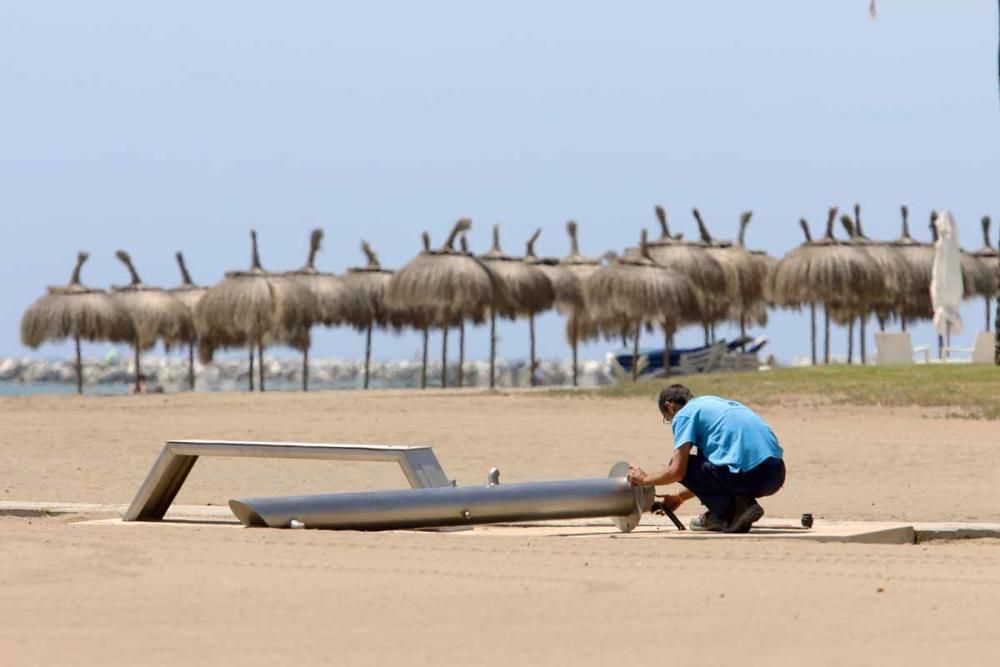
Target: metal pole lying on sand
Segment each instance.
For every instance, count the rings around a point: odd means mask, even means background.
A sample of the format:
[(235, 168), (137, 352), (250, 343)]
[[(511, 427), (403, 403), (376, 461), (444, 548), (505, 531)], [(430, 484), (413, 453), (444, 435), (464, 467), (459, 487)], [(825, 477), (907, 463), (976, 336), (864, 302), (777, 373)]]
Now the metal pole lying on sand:
[(628, 468), (627, 463), (618, 463), (611, 471), (608, 478), (489, 485), (472, 487), (452, 487), (230, 500), (230, 508), (245, 526), (288, 528), (294, 520), (308, 528), (331, 529), (380, 530), (453, 526), (509, 522), (579, 518), (610, 517), (622, 532), (629, 532), (638, 524), (641, 514), (649, 510), (653, 501), (653, 487), (632, 487), (625, 478)]

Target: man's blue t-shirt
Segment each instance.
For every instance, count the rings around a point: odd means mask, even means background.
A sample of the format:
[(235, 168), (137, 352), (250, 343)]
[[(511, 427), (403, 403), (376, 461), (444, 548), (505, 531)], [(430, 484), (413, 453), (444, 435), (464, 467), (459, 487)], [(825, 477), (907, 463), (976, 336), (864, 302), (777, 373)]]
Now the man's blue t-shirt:
[(673, 418), (674, 450), (690, 442), (697, 446), (701, 455), (717, 466), (726, 466), (734, 473), (747, 472), (770, 457), (782, 458), (783, 451), (772, 429), (754, 412), (740, 403), (714, 396), (700, 396), (689, 401)]

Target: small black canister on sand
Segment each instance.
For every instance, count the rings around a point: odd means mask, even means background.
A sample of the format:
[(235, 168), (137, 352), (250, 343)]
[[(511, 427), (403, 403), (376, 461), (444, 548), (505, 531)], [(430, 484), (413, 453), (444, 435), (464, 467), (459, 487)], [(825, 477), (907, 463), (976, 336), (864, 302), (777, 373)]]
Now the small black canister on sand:
[(813, 525), (813, 517), (811, 513), (803, 513), (801, 517), (801, 523), (803, 527), (807, 528), (811, 528)]

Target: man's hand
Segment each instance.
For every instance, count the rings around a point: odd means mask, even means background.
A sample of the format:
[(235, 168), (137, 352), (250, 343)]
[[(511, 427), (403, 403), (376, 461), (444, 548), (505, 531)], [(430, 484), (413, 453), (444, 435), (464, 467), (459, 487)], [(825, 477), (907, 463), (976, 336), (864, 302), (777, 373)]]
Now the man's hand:
[(630, 466), (627, 476), (629, 483), (634, 486), (641, 486), (645, 484), (646, 473), (640, 468), (636, 466)]

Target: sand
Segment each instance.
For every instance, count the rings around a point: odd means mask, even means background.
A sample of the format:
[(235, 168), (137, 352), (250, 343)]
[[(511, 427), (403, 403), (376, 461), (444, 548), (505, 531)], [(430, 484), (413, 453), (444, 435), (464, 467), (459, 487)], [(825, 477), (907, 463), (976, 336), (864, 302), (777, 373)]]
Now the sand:
[[(716, 664), (937, 664), (994, 664), (1000, 641), (995, 615), (1000, 592), (1000, 542), (992, 540), (884, 546), (739, 539), (722, 541), (666, 540), (636, 535), (555, 537), (533, 534), (350, 533), (258, 530), (209, 525), (95, 526), (67, 517), (0, 517), (0, 664), (430, 664), (607, 664), (614, 661)], [(128, 503), (166, 438), (211, 438), (433, 445), (447, 473), (461, 484), (481, 484), (491, 466), (500, 467), (504, 482), (601, 476), (620, 458), (653, 468), (668, 457), (668, 431), (649, 402), (520, 392), (501, 394), (391, 391), (368, 393), (157, 395), (133, 397), (25, 397), (0, 399), (0, 500)], [(1000, 488), (1000, 431), (995, 422), (946, 419), (919, 409), (882, 410), (788, 405), (761, 409), (785, 445), (790, 480), (780, 494), (764, 502), (768, 515), (887, 521), (998, 520), (996, 489)], [(205, 460), (198, 463), (177, 503), (221, 505), (238, 496), (400, 487), (405, 483), (394, 465), (268, 461)]]

